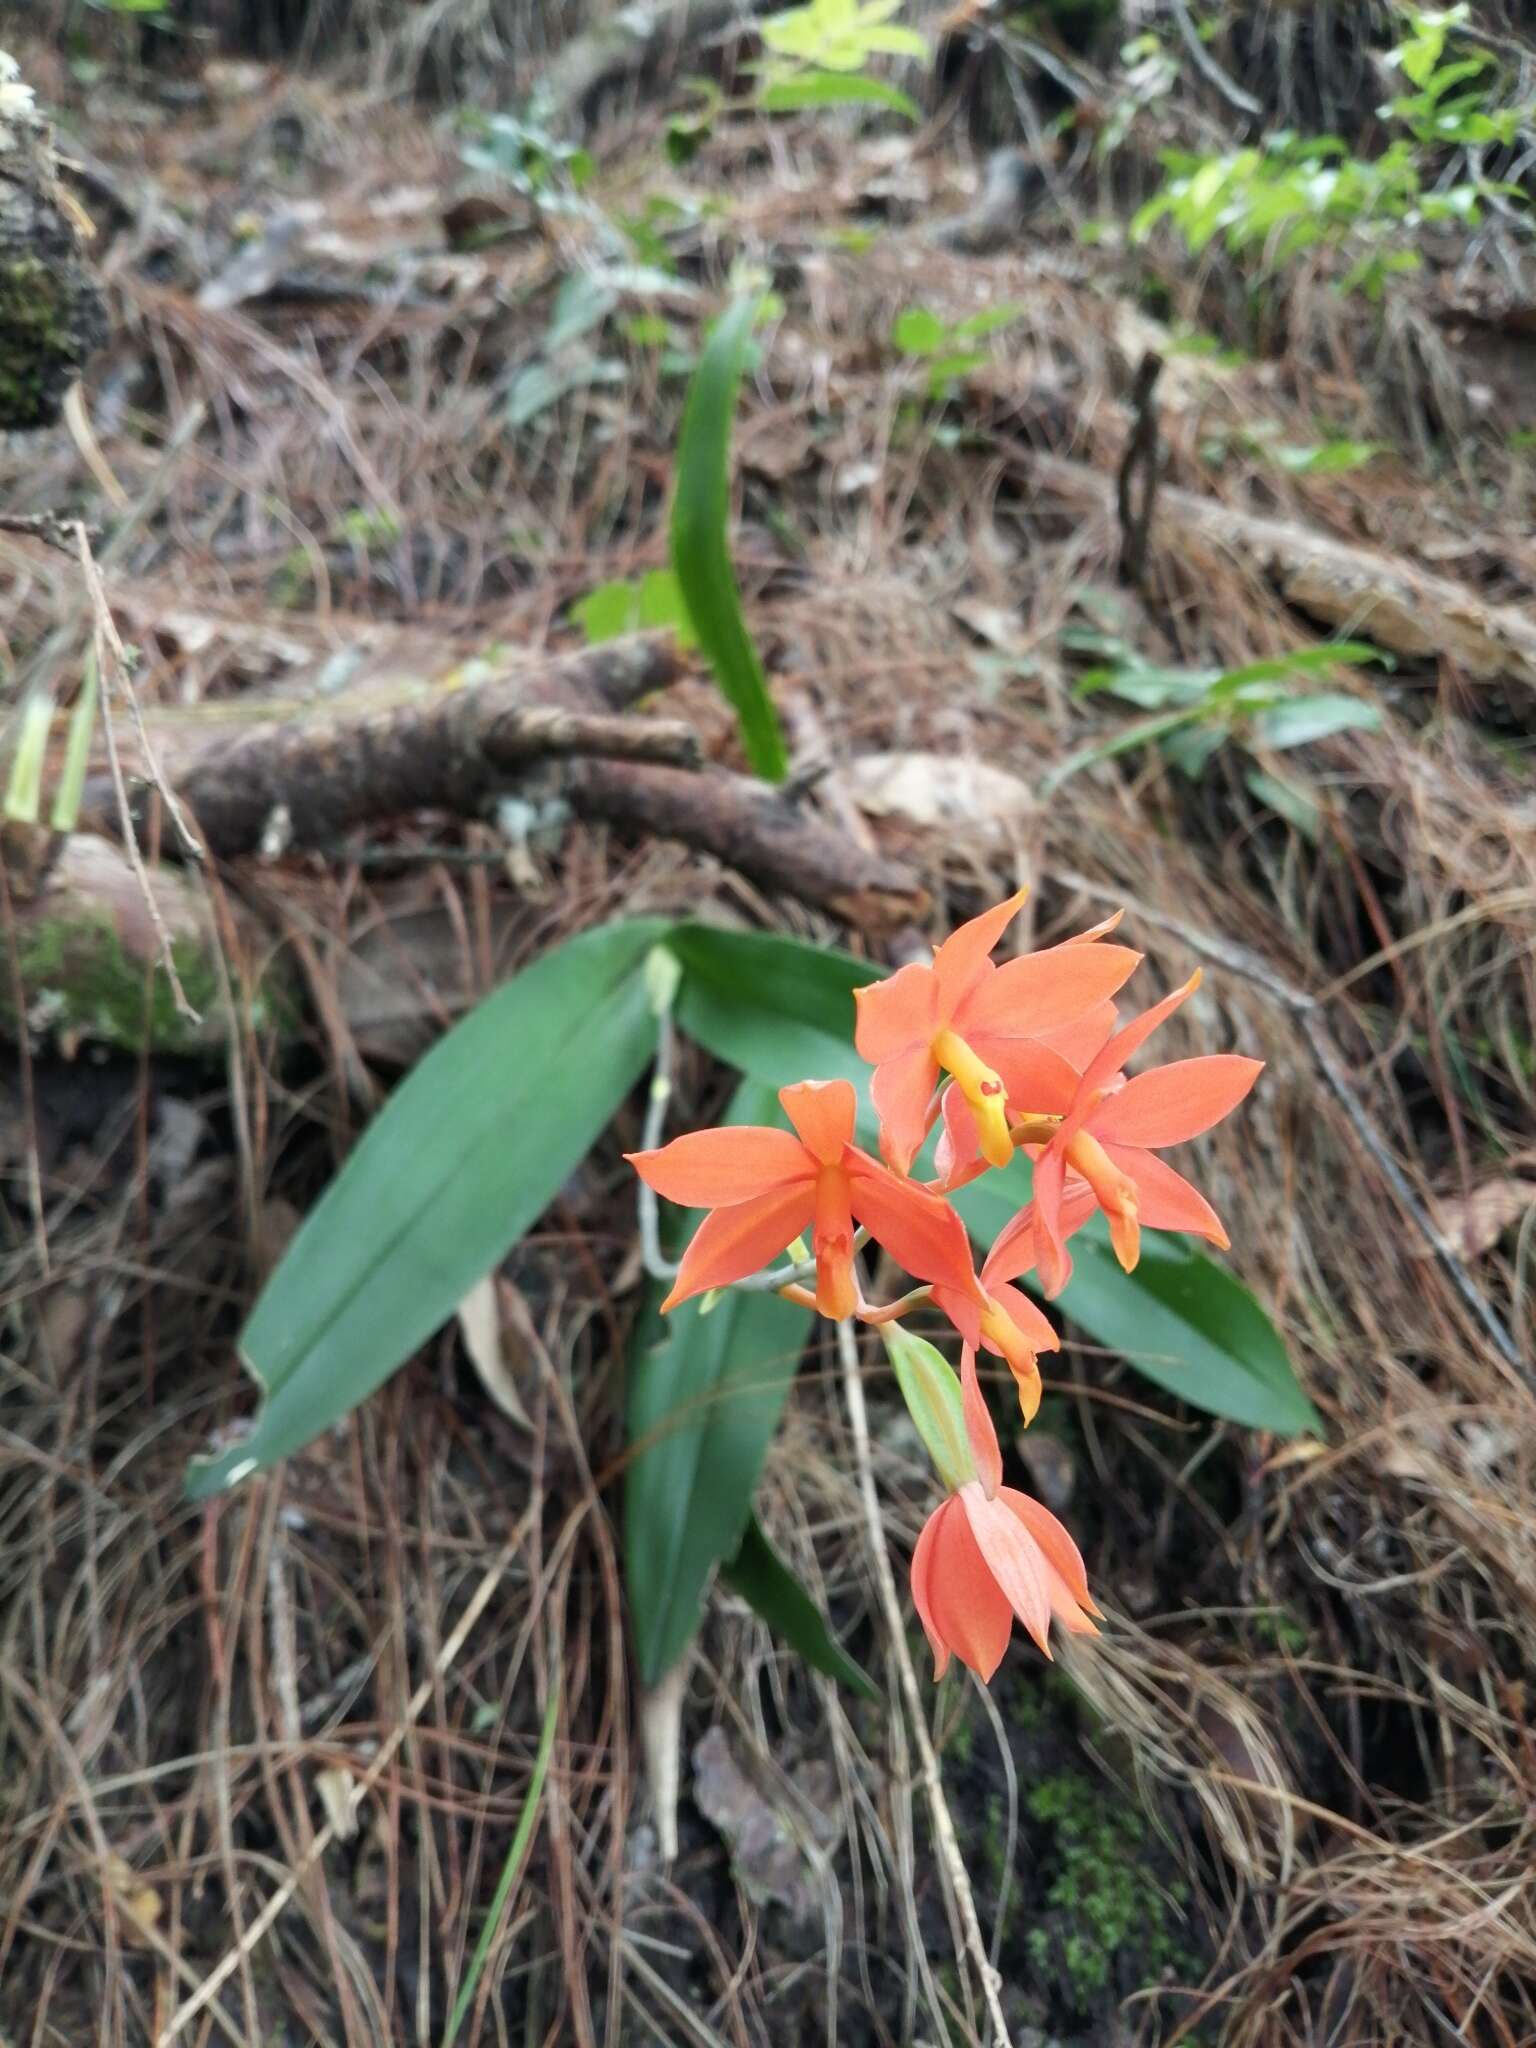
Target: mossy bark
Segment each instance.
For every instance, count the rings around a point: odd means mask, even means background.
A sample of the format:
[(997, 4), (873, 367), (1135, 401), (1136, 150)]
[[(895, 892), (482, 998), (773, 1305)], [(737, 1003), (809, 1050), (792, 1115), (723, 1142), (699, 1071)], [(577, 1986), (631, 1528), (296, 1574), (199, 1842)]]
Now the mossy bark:
[(104, 299), (83, 253), (80, 220), (59, 183), (50, 126), (36, 110), (10, 59), (0, 52), (0, 431), (30, 430), (55, 425), (65, 393), (78, 378), (87, 359), (105, 340), (108, 328)]

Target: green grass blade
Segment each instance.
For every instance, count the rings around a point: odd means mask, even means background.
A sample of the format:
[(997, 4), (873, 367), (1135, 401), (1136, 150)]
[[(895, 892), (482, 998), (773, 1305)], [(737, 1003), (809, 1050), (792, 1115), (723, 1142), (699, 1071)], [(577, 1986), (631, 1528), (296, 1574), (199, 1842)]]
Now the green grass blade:
[(730, 438), (739, 386), (758, 306), (755, 296), (736, 299), (716, 325), (691, 379), (682, 421), (671, 527), (672, 565), (694, 628), (721, 690), (737, 714), (746, 755), (754, 771), (768, 781), (782, 781), (788, 770), (788, 755), (758, 653), (746, 627), (728, 546)]
[(51, 812), (52, 830), (65, 833), (72, 832), (77, 824), (83, 793), (99, 693), (99, 678), (94, 650), (88, 650), (85, 656), (81, 689), (71, 714), (64, 761)]
[(560, 1697), (558, 1671), (552, 1668), (550, 1695), (546, 1707), (528, 1795), (465, 1978), (448, 2019), (441, 2048), (451, 2048), (469, 2010), (497, 1928), (534, 1832), (552, 1751)]

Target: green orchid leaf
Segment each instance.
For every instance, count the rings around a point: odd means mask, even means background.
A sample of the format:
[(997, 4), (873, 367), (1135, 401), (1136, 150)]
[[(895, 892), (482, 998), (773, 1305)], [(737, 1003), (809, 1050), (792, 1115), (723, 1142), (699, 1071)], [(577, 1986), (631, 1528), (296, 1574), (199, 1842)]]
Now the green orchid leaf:
[[(661, 1317), (658, 1285), (638, 1334), (630, 1368), (626, 1429), (630, 1455), (624, 1499), (625, 1570), (639, 1671), (646, 1685), (657, 1683), (696, 1633), (709, 1580), (720, 1561), (739, 1552), (759, 1474), (813, 1321), (810, 1312), (773, 1294), (727, 1290), (710, 1304), (696, 1297)], [(739, 1087), (725, 1118), (728, 1123), (784, 1124), (771, 1092), (750, 1081)], [(678, 1237), (681, 1243), (703, 1217), (695, 1215)]]
[(601, 1133), (654, 1054), (657, 1029), (645, 983), (645, 957), (669, 929), (664, 920), (637, 920), (590, 930), (557, 946), (478, 1005), (437, 1043), (380, 1110), (273, 1272), (240, 1337), (241, 1357), (265, 1396), (254, 1429), (244, 1441), (190, 1467), (186, 1485), (194, 1498), (207, 1498), (300, 1448), (357, 1406), (433, 1333), (547, 1207)]
[(859, 1665), (837, 1644), (823, 1615), (799, 1581), (773, 1550), (754, 1515), (749, 1515), (738, 1552), (721, 1567), (721, 1579), (754, 1609), (761, 1619), (811, 1665), (871, 1701), (880, 1699), (879, 1691)]

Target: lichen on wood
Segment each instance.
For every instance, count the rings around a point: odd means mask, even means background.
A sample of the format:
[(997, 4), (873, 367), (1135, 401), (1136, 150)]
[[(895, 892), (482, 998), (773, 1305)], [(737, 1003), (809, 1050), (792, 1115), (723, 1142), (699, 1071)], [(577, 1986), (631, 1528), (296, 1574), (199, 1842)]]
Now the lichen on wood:
[(51, 130), (20, 78), (14, 60), (0, 50), (0, 430), (17, 431), (54, 426), (65, 395), (108, 332), (105, 302), (83, 251), (80, 216), (60, 184)]

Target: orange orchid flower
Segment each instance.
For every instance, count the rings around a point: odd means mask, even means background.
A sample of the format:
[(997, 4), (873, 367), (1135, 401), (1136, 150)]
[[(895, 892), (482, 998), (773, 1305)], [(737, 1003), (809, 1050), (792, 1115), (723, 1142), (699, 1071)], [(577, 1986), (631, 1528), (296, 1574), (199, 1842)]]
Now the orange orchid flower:
[(645, 1182), (668, 1201), (713, 1209), (689, 1243), (663, 1311), (695, 1295), (740, 1280), (761, 1269), (811, 1226), (817, 1270), (816, 1306), (822, 1314), (839, 1320), (855, 1313), (861, 1304), (852, 1256), (856, 1221), (916, 1278), (966, 1290), (975, 1286), (965, 1227), (942, 1197), (891, 1172), (852, 1144), (857, 1097), (850, 1081), (806, 1082), (781, 1090), (779, 1098), (794, 1130), (739, 1126), (687, 1134), (660, 1148), (625, 1155)]
[(1021, 1290), (1009, 1283), (1034, 1260), (1006, 1271), (995, 1245), (984, 1263), (977, 1284), (965, 1293), (942, 1284), (932, 1287), (933, 1301), (958, 1329), (967, 1348), (983, 1347), (1004, 1357), (1014, 1375), (1024, 1424), (1031, 1423), (1039, 1407), (1042, 1390), (1037, 1353), (1060, 1349), (1060, 1336), (1045, 1314)]
[(966, 1424), (977, 1476), (945, 1500), (925, 1524), (912, 1557), (913, 1602), (935, 1658), (935, 1680), (942, 1677), (952, 1653), (986, 1682), (995, 1674), (1017, 1619), (1048, 1658), (1048, 1630), (1052, 1619), (1071, 1633), (1095, 1634), (1096, 1606), (1090, 1598), (1082, 1558), (1066, 1529), (1046, 1508), (1021, 1492), (1001, 1485), (1002, 1464), (996, 1436), (977, 1383), (974, 1352), (968, 1344), (962, 1352), (962, 1387)]
[(1214, 1210), (1191, 1184), (1155, 1155), (1157, 1149), (1193, 1138), (1219, 1122), (1249, 1093), (1264, 1063), (1234, 1054), (1180, 1060), (1125, 1079), (1123, 1066), (1149, 1035), (1200, 985), (1199, 970), (1184, 986), (1109, 1037), (1070, 1088), (1059, 1073), (1049, 1089), (1038, 1072), (1037, 1126), (1045, 1142), (1035, 1161), (1034, 1201), (998, 1238), (991, 1253), (996, 1273), (1020, 1273), (1037, 1263), (1046, 1293), (1056, 1295), (1072, 1273), (1066, 1238), (1095, 1206), (1106, 1214), (1115, 1253), (1126, 1272), (1136, 1267), (1142, 1227), (1190, 1232), (1226, 1248), (1231, 1241)]
[(875, 1068), (871, 1094), (882, 1121), (881, 1154), (900, 1173), (908, 1173), (936, 1115), (934, 1097), (942, 1073), (948, 1073), (974, 1115), (982, 1155), (993, 1165), (1006, 1165), (1014, 1153), (1007, 1116), (1008, 1092), (998, 1067), (1023, 1045), (1074, 1024), (1109, 999), (1133, 971), (1141, 956), (1124, 947), (1094, 943), (1117, 925), (1118, 917), (1057, 946), (995, 965), (988, 957), (1028, 894), (1024, 890), (958, 928), (938, 949), (931, 965), (909, 964), (887, 979), (857, 990), (856, 1048)]

